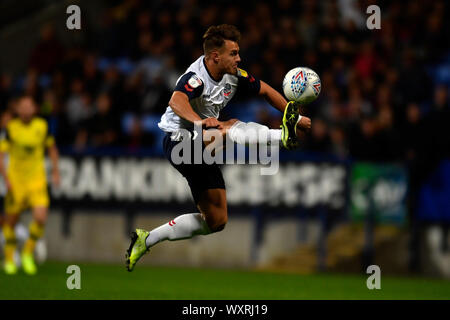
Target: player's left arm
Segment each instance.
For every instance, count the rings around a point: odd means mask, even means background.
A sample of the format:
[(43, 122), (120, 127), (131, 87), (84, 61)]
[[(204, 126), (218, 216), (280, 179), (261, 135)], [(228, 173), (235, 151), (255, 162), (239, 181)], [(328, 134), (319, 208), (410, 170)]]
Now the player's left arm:
[(60, 182), (59, 163), (59, 151), (57, 147), (55, 141), (51, 142), (47, 145), (48, 154), (51, 162), (51, 174), (52, 182), (55, 186), (59, 186)]

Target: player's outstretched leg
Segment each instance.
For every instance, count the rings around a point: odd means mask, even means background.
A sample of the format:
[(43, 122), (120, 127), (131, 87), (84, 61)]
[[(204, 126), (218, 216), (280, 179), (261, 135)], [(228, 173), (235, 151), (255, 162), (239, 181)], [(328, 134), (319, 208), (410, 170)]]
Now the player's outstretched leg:
[(172, 241), (192, 238), (194, 235), (204, 235), (212, 232), (208, 226), (207, 223), (200, 213), (192, 213), (190, 214), (184, 214), (159, 227), (154, 229), (149, 232), (142, 229), (136, 229), (136, 231), (131, 234), (131, 242), (126, 254), (126, 266), (128, 271), (132, 271), (140, 258), (151, 249), (149, 248), (162, 241), (168, 240)]
[(262, 145), (269, 145), (273, 143), (279, 144), (281, 141), (281, 129), (271, 129), (264, 125), (258, 123), (252, 122), (242, 122), (237, 120), (226, 130), (227, 136), (230, 140), (238, 144), (249, 146)]
[(248, 145), (255, 145), (279, 143), (285, 148), (289, 150), (292, 150), (300, 147), (300, 142), (311, 126), (311, 122), (309, 118), (303, 116), (300, 121), (299, 104), (291, 100), (287, 105), (284, 112), (282, 122), (281, 129), (271, 129), (266, 126), (252, 122), (247, 123), (236, 120), (228, 127), (224, 127), (227, 131), (227, 137), (237, 144)]
[(299, 141), (296, 134), (297, 130), (297, 126), (299, 115), (299, 110), (298, 106), (295, 102), (291, 101), (287, 104), (285, 109), (282, 121), (281, 130), (282, 128), (282, 143), (283, 147), (289, 150), (295, 149), (299, 147)]

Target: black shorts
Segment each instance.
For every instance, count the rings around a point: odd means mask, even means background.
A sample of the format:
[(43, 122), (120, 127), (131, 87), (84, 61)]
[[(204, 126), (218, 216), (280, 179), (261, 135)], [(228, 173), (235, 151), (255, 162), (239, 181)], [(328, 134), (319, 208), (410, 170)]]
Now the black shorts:
[[(210, 164), (203, 163), (199, 164), (194, 164), (192, 160), (189, 164), (184, 163), (178, 164), (174, 164), (171, 158), (171, 155), (173, 148), (182, 141), (171, 141), (171, 133), (167, 133), (163, 140), (163, 149), (166, 157), (170, 162), (186, 179), (189, 185), (196, 205), (198, 204), (202, 192), (208, 189), (225, 189), (225, 184), (222, 173), (218, 164), (214, 163)], [(193, 140), (191, 140), (191, 143), (192, 157), (194, 149)], [(205, 147), (204, 144), (202, 144), (202, 153)]]

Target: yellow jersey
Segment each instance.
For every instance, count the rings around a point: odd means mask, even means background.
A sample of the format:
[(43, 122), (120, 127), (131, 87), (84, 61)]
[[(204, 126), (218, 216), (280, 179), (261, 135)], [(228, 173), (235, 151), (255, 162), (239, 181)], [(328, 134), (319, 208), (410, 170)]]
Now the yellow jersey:
[(40, 182), (46, 182), (45, 161), (45, 149), (55, 143), (54, 139), (48, 132), (48, 126), (46, 121), (42, 118), (38, 117), (34, 117), (29, 123), (23, 123), (20, 119), (16, 118), (12, 120), (8, 123), (5, 131), (0, 140), (0, 152), (8, 153), (9, 157), (7, 172), (9, 179), (22, 182), (28, 182), (31, 180), (40, 180)]

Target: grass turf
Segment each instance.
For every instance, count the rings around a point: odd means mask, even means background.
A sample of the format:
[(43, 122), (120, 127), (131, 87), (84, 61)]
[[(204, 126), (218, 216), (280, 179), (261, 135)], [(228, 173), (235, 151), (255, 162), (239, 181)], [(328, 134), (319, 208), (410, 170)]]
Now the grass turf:
[(381, 290), (368, 290), (366, 286), (367, 275), (325, 274), (301, 275), (234, 270), (139, 266), (131, 273), (127, 272), (124, 266), (100, 264), (78, 264), (81, 269), (81, 290), (69, 290), (66, 286), (67, 277), (71, 276), (65, 272), (70, 263), (48, 262), (39, 268), (39, 273), (35, 276), (27, 276), (21, 270), (17, 275), (9, 276), (0, 271), (0, 299), (156, 299), (161, 300), (184, 299), (195, 300), (199, 299), (228, 300), (255, 299), (273, 300), (311, 299), (450, 299), (450, 280), (381, 276)]

